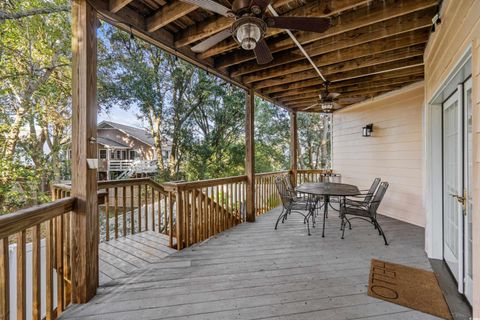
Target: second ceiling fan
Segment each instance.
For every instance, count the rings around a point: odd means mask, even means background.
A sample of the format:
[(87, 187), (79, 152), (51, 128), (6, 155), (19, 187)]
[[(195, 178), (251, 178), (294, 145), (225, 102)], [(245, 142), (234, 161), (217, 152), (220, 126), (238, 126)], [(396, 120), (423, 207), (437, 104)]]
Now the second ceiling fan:
[(330, 19), (323, 17), (297, 17), (281, 16), (277, 17), (265, 15), (265, 12), (271, 0), (234, 0), (231, 9), (228, 8), (212, 0), (181, 0), (196, 5), (204, 9), (235, 19), (229, 28), (221, 31), (192, 47), (192, 51), (199, 53), (205, 51), (229, 37), (232, 36), (244, 50), (253, 50), (259, 64), (265, 64), (272, 61), (273, 57), (264, 37), (268, 28), (276, 28), (315, 32), (325, 32), (330, 26)]

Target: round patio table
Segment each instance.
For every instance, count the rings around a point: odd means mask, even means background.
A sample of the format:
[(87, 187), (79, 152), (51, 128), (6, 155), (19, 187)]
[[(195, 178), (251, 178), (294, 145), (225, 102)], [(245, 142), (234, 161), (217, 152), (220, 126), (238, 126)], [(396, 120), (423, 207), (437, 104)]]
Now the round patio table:
[(348, 184), (339, 183), (323, 182), (317, 183), (306, 183), (302, 184), (295, 189), (298, 192), (307, 194), (315, 196), (314, 205), (310, 207), (309, 213), (306, 218), (307, 222), (308, 233), (310, 236), (310, 231), (308, 225), (310, 216), (314, 220), (314, 213), (320, 198), (323, 197), (324, 207), (323, 226), (322, 233), (322, 237), (324, 237), (325, 231), (325, 219), (328, 213), (328, 207), (330, 203), (330, 197), (334, 196), (343, 197), (349, 196), (353, 196), (361, 194), (357, 186)]

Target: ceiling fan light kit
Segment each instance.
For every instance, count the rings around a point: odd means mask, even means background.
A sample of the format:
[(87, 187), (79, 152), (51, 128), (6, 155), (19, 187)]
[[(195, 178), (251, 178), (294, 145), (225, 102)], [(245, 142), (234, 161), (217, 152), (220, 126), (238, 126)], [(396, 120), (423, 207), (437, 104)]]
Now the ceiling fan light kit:
[(232, 33), (235, 39), (244, 50), (252, 50), (256, 47), (258, 42), (262, 39), (266, 31), (266, 25), (264, 21), (258, 18), (254, 17), (242, 17), (234, 22), (232, 25)]
[[(273, 57), (271, 52), (264, 37), (267, 31), (267, 27), (284, 29), (293, 37), (289, 29), (311, 32), (325, 32), (330, 26), (330, 19), (326, 17), (308, 17), (286, 16), (278, 16), (270, 4), (270, 0), (234, 0), (230, 9), (212, 0), (182, 0), (198, 6), (204, 9), (235, 19), (230, 28), (221, 31), (206, 39), (192, 47), (192, 51), (197, 53), (204, 52), (230, 36), (245, 50), (253, 50), (259, 64), (266, 64), (272, 61)], [(272, 12), (273, 17), (265, 14), (267, 7)]]

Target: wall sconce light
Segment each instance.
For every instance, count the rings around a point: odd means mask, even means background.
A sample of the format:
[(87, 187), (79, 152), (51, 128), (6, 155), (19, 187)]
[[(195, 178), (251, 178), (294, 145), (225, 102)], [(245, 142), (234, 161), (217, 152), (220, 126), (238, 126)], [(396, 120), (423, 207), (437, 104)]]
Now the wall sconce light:
[(373, 129), (373, 124), (368, 124), (362, 128), (362, 136), (365, 137), (370, 137), (372, 135)]

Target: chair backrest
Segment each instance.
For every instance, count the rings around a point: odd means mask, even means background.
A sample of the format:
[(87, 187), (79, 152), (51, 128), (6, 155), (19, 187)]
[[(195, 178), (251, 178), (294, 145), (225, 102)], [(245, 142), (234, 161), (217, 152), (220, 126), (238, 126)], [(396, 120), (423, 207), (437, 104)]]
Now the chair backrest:
[(294, 197), (296, 196), (296, 193), (292, 183), (290, 174), (287, 174), (283, 175), (285, 185), (286, 185), (287, 190), (293, 198)]
[(369, 203), (372, 199), (374, 194), (377, 189), (379, 184), (380, 184), (381, 179), (377, 177), (378, 178), (375, 178), (369, 190), (368, 189), (368, 194), (365, 196), (364, 201), (365, 203)]
[(376, 215), (376, 212), (385, 194), (387, 189), (388, 189), (389, 183), (384, 181), (383, 183), (382, 181), (376, 192), (370, 204), (369, 209), (371, 215), (374, 216)]
[(292, 199), (292, 197), (290, 193), (287, 188), (285, 181), (285, 177), (283, 176), (279, 176), (275, 178), (275, 183), (277, 190), (279, 193), (282, 203), (285, 209), (290, 203)]

